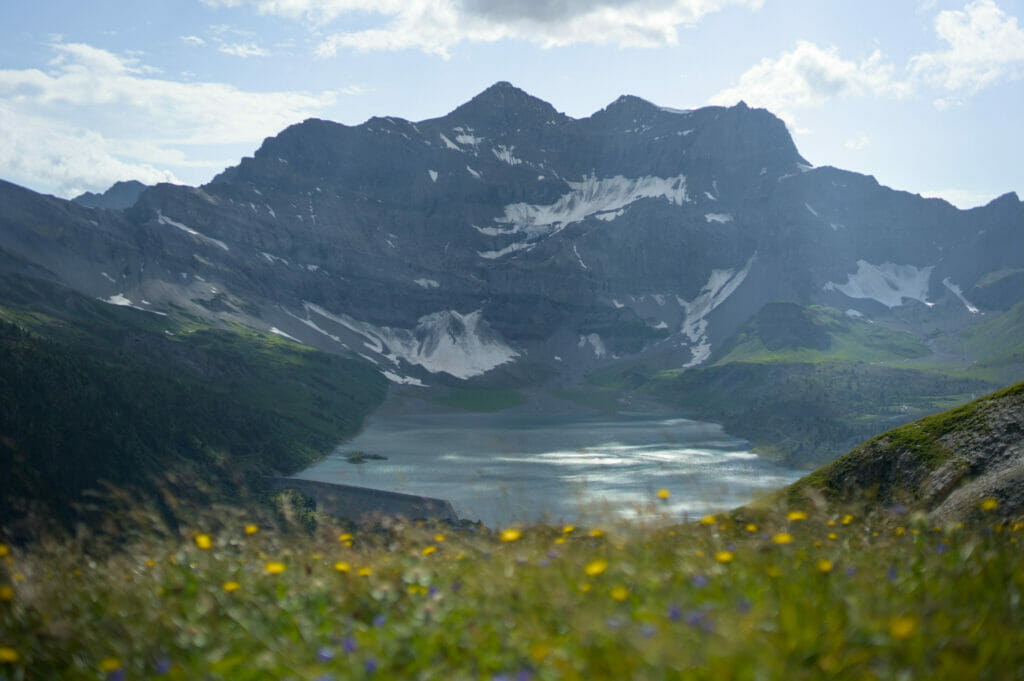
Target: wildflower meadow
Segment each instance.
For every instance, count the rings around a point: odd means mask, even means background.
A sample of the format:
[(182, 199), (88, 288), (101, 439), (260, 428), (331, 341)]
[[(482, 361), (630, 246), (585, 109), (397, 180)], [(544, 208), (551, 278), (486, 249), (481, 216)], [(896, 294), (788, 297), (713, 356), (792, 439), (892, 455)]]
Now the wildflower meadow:
[[(0, 679), (192, 680), (497, 679), (1024, 679), (1024, 559), (1024, 523), (1002, 522), (933, 527), (925, 518), (895, 511), (866, 513), (809, 508), (742, 510), (692, 521), (592, 526), (453, 527), (393, 521), (362, 529), (337, 526), (322, 518), (313, 532), (225, 511), (174, 532), (165, 530), (119, 542), (82, 537), (41, 543), (27, 549), (0, 545)], [(649, 503), (664, 503), (670, 492), (662, 490)]]

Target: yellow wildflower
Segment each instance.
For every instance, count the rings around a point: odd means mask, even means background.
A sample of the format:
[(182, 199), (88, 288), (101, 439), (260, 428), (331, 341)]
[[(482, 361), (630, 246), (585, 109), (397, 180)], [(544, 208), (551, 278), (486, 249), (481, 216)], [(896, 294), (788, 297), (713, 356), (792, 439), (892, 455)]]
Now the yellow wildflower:
[(9, 553), (9, 549), (7, 545), (2, 543), (0, 543), (0, 557), (4, 557), (8, 555)]
[(366, 577), (372, 575), (372, 569), (368, 567), (363, 567), (358, 569), (357, 574), (361, 577)]
[(823, 559), (817, 562), (817, 568), (820, 572), (825, 573), (831, 572), (834, 566), (831, 560)]
[(212, 543), (210, 536), (206, 534), (199, 534), (195, 536), (195, 542), (198, 547), (203, 550), (209, 549), (211, 547)]
[(998, 508), (999, 503), (995, 498), (989, 497), (982, 501), (980, 506), (983, 511), (992, 511)]
[(8, 647), (0, 647), (0, 663), (14, 663), (18, 661), (20, 656), (15, 649)]
[(437, 550), (437, 547), (433, 545), (428, 545), (422, 549), (422, 554), (425, 556), (429, 555), (433, 553)]
[(662, 500), (667, 500), (670, 496), (670, 490), (663, 488), (658, 490), (657, 497)]
[(13, 600), (15, 595), (14, 591), (12, 587), (8, 585), (0, 586), (0, 601), (9, 602)]
[(905, 640), (913, 634), (917, 626), (916, 620), (912, 617), (908, 616), (899, 616), (890, 621), (889, 630), (892, 637), (898, 640)]
[(344, 561), (338, 561), (334, 563), (334, 569), (339, 572), (345, 573), (349, 572), (351, 568), (350, 564)]
[(734, 559), (734, 555), (732, 552), (725, 550), (716, 553), (715, 558), (719, 563), (726, 564), (731, 563)]
[(830, 519), (827, 523), (827, 524), (829, 527), (833, 527), (836, 525), (836, 521), (834, 519)]
[(576, 528), (572, 525), (565, 525), (562, 529), (562, 533), (565, 535), (572, 533)]
[(849, 514), (847, 514), (843, 516), (842, 521), (841, 521), (843, 525), (848, 525), (852, 522), (853, 518), (853, 516)]
[(555, 544), (560, 544), (558, 545), (564, 544), (566, 540), (565, 539), (564, 537), (557, 537), (555, 540)]
[(592, 561), (585, 566), (584, 571), (588, 576), (597, 576), (605, 572), (608, 566), (608, 562), (603, 559), (597, 559)]
[(798, 521), (807, 519), (807, 513), (803, 511), (799, 510), (790, 511), (787, 515), (787, 519), (791, 521)]
[(777, 534), (772, 537), (772, 541), (777, 544), (782, 545), (790, 543), (794, 540), (791, 534), (783, 532)]
[(285, 571), (286, 567), (284, 563), (277, 561), (268, 561), (265, 565), (265, 569), (268, 574), (275, 575), (283, 573)]
[(249, 524), (245, 526), (244, 530), (247, 535), (251, 535), (256, 533), (260, 530), (256, 524)]
[(712, 525), (716, 524), (717, 520), (714, 515), (709, 514), (701, 518), (700, 523), (703, 525)]
[(446, 539), (445, 535), (439, 533), (434, 535), (434, 540), (439, 543), (444, 542)]
[(343, 533), (338, 536), (338, 541), (342, 542), (351, 541), (353, 537), (352, 534), (348, 533)]
[(151, 559), (147, 559), (145, 563), (146, 566), (151, 568), (155, 567), (156, 563), (155, 560)]
[(599, 528), (595, 528), (590, 530), (589, 534), (591, 537), (598, 538), (602, 537), (604, 535), (604, 531)]
[(223, 590), (229, 593), (233, 592), (240, 588), (239, 582), (235, 581), (228, 581), (223, 584)]
[(517, 528), (509, 527), (502, 532), (500, 536), (501, 541), (506, 542), (513, 542), (518, 540), (522, 536), (522, 532)]
[(121, 668), (121, 663), (119, 659), (114, 657), (105, 657), (99, 663), (99, 667), (101, 671), (108, 673), (116, 671)]
[(626, 600), (629, 596), (629, 592), (627, 588), (623, 586), (619, 585), (612, 588), (610, 592), (611, 597), (618, 602), (622, 602)]
[(750, 532), (752, 533), (757, 531), (758, 529), (757, 525), (752, 523), (748, 523), (745, 527), (746, 531)]
[(829, 540), (835, 540), (837, 539), (837, 535), (833, 532), (831, 532), (827, 535)]

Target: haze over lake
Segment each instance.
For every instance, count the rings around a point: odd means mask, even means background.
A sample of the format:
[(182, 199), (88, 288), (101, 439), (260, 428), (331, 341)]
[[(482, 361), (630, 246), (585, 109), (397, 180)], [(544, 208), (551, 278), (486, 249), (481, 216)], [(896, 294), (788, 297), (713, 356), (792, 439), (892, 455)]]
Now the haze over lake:
[[(748, 442), (727, 435), (719, 425), (683, 419), (634, 415), (596, 416), (504, 412), (493, 414), (446, 413), (417, 415), (377, 414), (358, 437), (340, 446), (328, 458), (297, 475), (301, 478), (375, 488), (448, 499), (460, 517), (480, 521), (493, 528), (520, 522), (595, 522), (614, 516), (628, 518), (649, 517), (652, 511), (678, 520), (736, 506), (797, 479), (804, 473), (771, 462), (750, 452)], [(354, 450), (389, 458), (352, 464), (345, 457)], [(655, 499), (660, 488), (670, 489), (671, 497), (667, 503)]]

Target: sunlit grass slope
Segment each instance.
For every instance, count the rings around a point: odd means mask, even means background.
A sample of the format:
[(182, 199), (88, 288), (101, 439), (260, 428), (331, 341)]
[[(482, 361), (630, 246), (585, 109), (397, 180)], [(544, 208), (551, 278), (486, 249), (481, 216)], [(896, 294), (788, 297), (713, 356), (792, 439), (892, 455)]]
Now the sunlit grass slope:
[(321, 526), (316, 536), (256, 526), (249, 518), (221, 513), (167, 540), (147, 539), (87, 558), (80, 546), (39, 545), (26, 552), (3, 546), (0, 567), (0, 679), (310, 679), (786, 679), (1024, 679), (1024, 652), (1018, 633), (1024, 629), (1024, 522), (933, 527), (914, 517), (815, 512), (809, 508), (720, 516), (678, 526), (581, 528), (527, 527), (492, 533), (392, 523), (387, 529), (350, 532)]

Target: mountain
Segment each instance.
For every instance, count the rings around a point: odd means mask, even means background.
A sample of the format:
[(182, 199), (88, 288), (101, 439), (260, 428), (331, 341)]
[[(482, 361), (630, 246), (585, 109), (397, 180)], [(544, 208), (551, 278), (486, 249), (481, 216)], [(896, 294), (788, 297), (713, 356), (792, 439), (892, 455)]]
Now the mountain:
[[(156, 184), (120, 210), (91, 208), (0, 182), (0, 269), (42, 277), (109, 304), (274, 333), (329, 352), (363, 356), (391, 381), (415, 389), (437, 385), (532, 386), (579, 384), (582, 376), (612, 364), (643, 366), (648, 376), (666, 368), (705, 377), (725, 356), (749, 378), (731, 383), (737, 391), (751, 388), (747, 363), (799, 356), (800, 372), (814, 351), (818, 362), (877, 362), (931, 378), (907, 384), (931, 391), (936, 371), (965, 371), (991, 350), (983, 337), (967, 344), (960, 335), (1012, 310), (1024, 297), (1024, 204), (1012, 193), (973, 211), (881, 186), (873, 177), (811, 164), (801, 156), (780, 118), (745, 105), (678, 111), (625, 95), (588, 118), (574, 119), (503, 81), (442, 117), (418, 122), (383, 116), (353, 127), (314, 118), (289, 127), (201, 188)], [(1022, 365), (1011, 361), (947, 386), (944, 399), (1008, 384)], [(816, 330), (812, 307), (832, 309), (829, 325), (858, 322), (843, 337), (845, 351), (829, 355), (827, 332)], [(881, 359), (851, 346), (888, 333), (906, 335)], [(708, 379), (691, 387), (700, 395)]]
[(877, 436), (827, 466), (800, 480), (782, 493), (792, 501), (809, 497), (847, 506), (894, 507), (927, 513), (931, 522), (949, 523), (993, 515), (999, 518), (1020, 518), (1024, 511), (1024, 382), (956, 408), (915, 422)]
[(117, 182), (102, 194), (86, 192), (72, 199), (75, 203), (92, 208), (104, 208), (116, 210), (121, 210), (132, 207), (146, 186), (140, 182), (133, 180)]
[(26, 276), (5, 274), (0, 276), (0, 474), (0, 535), (7, 540), (32, 539), (45, 527), (71, 529), (76, 523), (94, 521), (118, 503), (118, 495), (103, 494), (109, 484), (142, 497), (170, 520), (214, 503), (236, 502), (265, 488), (263, 475), (290, 474), (314, 462), (360, 428), (364, 417), (382, 402), (387, 383), (365, 360), (345, 358), (237, 327), (220, 329), (93, 300), (53, 283)]

